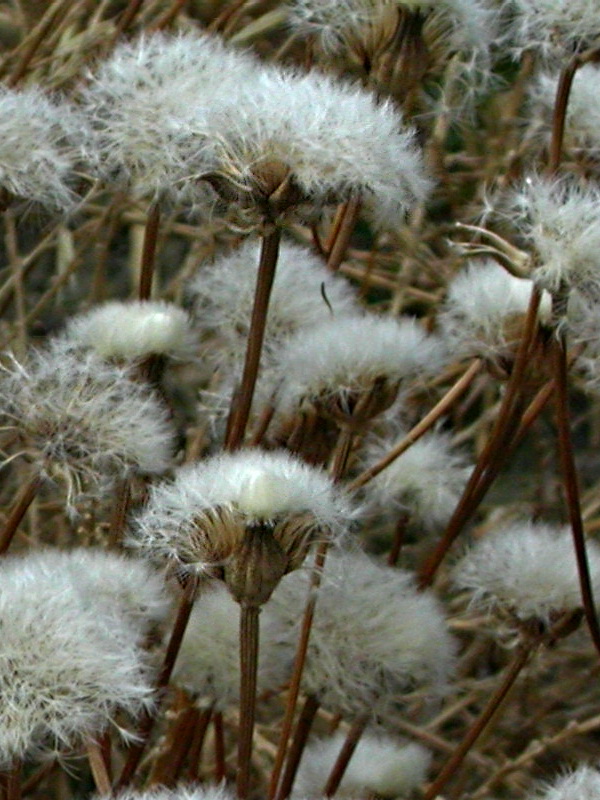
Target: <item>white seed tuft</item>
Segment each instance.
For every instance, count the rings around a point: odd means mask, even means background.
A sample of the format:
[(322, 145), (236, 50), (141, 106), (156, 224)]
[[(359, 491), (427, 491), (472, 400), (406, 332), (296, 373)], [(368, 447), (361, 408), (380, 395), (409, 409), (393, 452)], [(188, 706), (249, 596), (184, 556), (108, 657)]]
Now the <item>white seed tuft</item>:
[[(428, 592), (417, 592), (412, 574), (378, 564), (362, 553), (329, 553), (319, 590), (303, 680), (303, 691), (317, 696), (323, 706), (335, 713), (354, 715), (372, 714), (384, 720), (386, 712), (407, 692), (418, 688), (435, 696), (444, 690), (453, 662), (454, 646), (446, 628), (444, 617), (435, 598)], [(270, 601), (274, 612), (278, 614), (295, 638), (301, 619), (298, 610), (305, 604), (310, 582), (310, 570), (300, 570), (283, 579)]]
[[(385, 734), (367, 731), (362, 735), (334, 797), (356, 798), (374, 795), (383, 798), (407, 797), (424, 780), (431, 758), (430, 753), (421, 745), (393, 739)], [(305, 750), (296, 777), (293, 796), (297, 798), (320, 797), (329, 775), (342, 748), (345, 738), (343, 734), (337, 733), (332, 736), (315, 740)]]
[(530, 800), (596, 800), (600, 795), (600, 770), (590, 765), (582, 765), (559, 777), (552, 782), (540, 787)]
[(129, 302), (111, 301), (96, 307), (69, 320), (64, 333), (66, 340), (76, 346), (94, 350), (100, 357), (128, 360), (139, 359), (149, 355), (163, 355), (178, 359), (191, 358), (196, 348), (196, 340), (188, 313), (172, 304), (162, 301), (133, 301)]
[[(488, 535), (475, 544), (460, 561), (455, 571), (455, 583), (473, 593), (472, 603), (485, 608), (509, 611), (522, 620), (534, 618), (547, 623), (557, 614), (575, 610), (581, 606), (581, 599), (576, 559), (570, 531), (565, 528), (527, 522), (514, 524)], [(600, 588), (600, 548), (595, 542), (586, 542), (592, 586), (597, 598)]]

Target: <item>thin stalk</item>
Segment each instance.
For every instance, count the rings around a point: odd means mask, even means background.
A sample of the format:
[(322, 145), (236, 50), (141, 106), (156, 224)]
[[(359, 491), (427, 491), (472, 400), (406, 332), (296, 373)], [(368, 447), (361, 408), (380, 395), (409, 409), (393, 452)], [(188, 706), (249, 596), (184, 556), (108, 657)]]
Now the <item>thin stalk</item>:
[(4, 794), (5, 800), (21, 800), (22, 792), (22, 761), (19, 759), (14, 761), (12, 767), (5, 773), (4, 780)]
[(501, 683), (491, 697), (480, 715), (475, 721), (464, 738), (444, 765), (434, 782), (426, 790), (422, 800), (434, 800), (460, 767), (469, 751), (481, 735), (506, 697), (520, 673), (527, 663), (532, 652), (532, 644), (520, 646)]
[(155, 265), (156, 251), (160, 221), (160, 207), (157, 200), (149, 208), (145, 229), (140, 269), (139, 285), (138, 296), (140, 300), (146, 300), (150, 299), (152, 292), (153, 277)]
[(361, 206), (361, 198), (358, 196), (353, 196), (345, 203), (340, 223), (329, 251), (327, 262), (327, 266), (331, 271), (336, 271), (342, 263), (345, 254), (359, 214)]
[(331, 797), (336, 793), (340, 785), (348, 765), (364, 731), (368, 721), (368, 716), (363, 716), (353, 723), (349, 731), (339, 754), (329, 776), (323, 793), (325, 797)]
[(558, 451), (569, 517), (577, 563), (582, 601), (586, 619), (592, 640), (597, 651), (600, 655), (600, 627), (596, 613), (587, 555), (581, 509), (578, 481), (570, 430), (570, 421), (568, 397), (568, 369), (565, 336), (558, 330), (553, 345), (555, 383), (556, 416), (558, 432)]
[(274, 227), (271, 232), (263, 236), (255, 293), (242, 378), (235, 400), (237, 406), (226, 441), (226, 450), (237, 450), (242, 444), (250, 413), (258, 372), (266, 324), (268, 307), (278, 258), (281, 233), (279, 227)]
[(575, 55), (560, 73), (553, 111), (551, 140), (549, 149), (548, 170), (550, 175), (556, 174), (560, 165), (567, 109), (573, 81), (576, 73), (581, 65), (581, 56)]
[(330, 474), (333, 481), (338, 482), (342, 479), (346, 470), (356, 433), (351, 427), (344, 427), (340, 430), (331, 461)]
[(387, 560), (388, 566), (395, 566), (397, 565), (400, 554), (405, 538), (409, 521), (410, 521), (410, 512), (401, 512), (396, 522), (394, 533), (394, 537)]
[(461, 532), (477, 506), (474, 500), (479, 484), (487, 469), (494, 469), (494, 464), (501, 460), (519, 421), (518, 415), (521, 398), (521, 390), (537, 331), (537, 313), (541, 297), (540, 291), (534, 286), (532, 293), (523, 333), (512, 370), (494, 427), (472, 473), (443, 536), (425, 562), (419, 573), (419, 585), (422, 590), (431, 584), (437, 570), (445, 555)]
[(175, 20), (179, 13), (186, 4), (186, 0), (174, 0), (171, 6), (150, 29), (152, 31), (158, 31), (162, 30)]
[(216, 783), (220, 783), (225, 779), (226, 775), (225, 742), (224, 732), (223, 715), (221, 711), (215, 711), (213, 715), (214, 740), (215, 752), (215, 760), (214, 779)]
[(114, 502), (111, 512), (109, 526), (110, 538), (113, 544), (119, 544), (122, 538), (132, 498), (131, 485), (131, 480), (128, 478), (123, 478), (119, 482), (116, 488)]
[(278, 745), (269, 787), (268, 800), (272, 800), (276, 795), (297, 705), (304, 666), (308, 650), (308, 645), (317, 599), (317, 590), (321, 582), (321, 576), (328, 548), (328, 543), (324, 542), (318, 547), (311, 576), (311, 580), (296, 651), (294, 663)]
[(174, 785), (178, 774), (182, 767), (190, 748), (199, 713), (195, 707), (180, 708), (180, 712), (167, 734), (165, 745), (160, 757), (156, 759), (147, 784), (148, 788), (158, 785), (167, 787)]
[(46, 36), (57, 28), (60, 20), (59, 15), (65, 15), (70, 6), (70, 3), (57, 0), (57, 2), (51, 4), (37, 26), (31, 32), (27, 40), (21, 43), (24, 48), (22, 54), (13, 71), (6, 80), (6, 85), (12, 88), (16, 86), (23, 79), (32, 60)]
[(285, 800), (290, 795), (301, 758), (319, 707), (319, 702), (315, 695), (308, 695), (298, 718), (296, 726), (285, 764), (285, 768), (275, 800)]
[(348, 491), (354, 491), (365, 485), (388, 466), (431, 428), (440, 417), (448, 411), (467, 389), (481, 369), (483, 362), (479, 359), (475, 359), (461, 377), (422, 420), (410, 430), (407, 434), (387, 455), (374, 465), (363, 472), (349, 484)]
[(86, 748), (88, 760), (96, 788), (99, 794), (107, 797), (112, 795), (112, 783), (108, 767), (100, 744), (95, 739), (88, 739), (86, 743)]
[(213, 712), (213, 707), (211, 706), (198, 712), (198, 717), (197, 722), (189, 749), (189, 762), (187, 771), (185, 777), (187, 781), (199, 781), (200, 765), (203, 748), (208, 728)]
[(246, 800), (250, 791), (250, 773), (256, 706), (257, 673), (259, 640), (259, 623), (260, 607), (253, 605), (241, 604), (240, 609), (240, 697), (238, 743), (237, 784), (237, 797), (241, 800)]
[(128, 5), (122, 13), (117, 24), (115, 32), (112, 38), (111, 44), (114, 44), (125, 32), (131, 25), (143, 5), (143, 0), (129, 0)]
[(193, 606), (198, 583), (198, 579), (194, 577), (189, 579), (184, 589), (161, 669), (157, 678), (155, 687), (159, 695), (159, 700), (152, 712), (146, 712), (139, 725), (137, 732), (137, 741), (132, 746), (116, 786), (120, 790), (129, 784), (142, 758), (160, 708), (160, 693), (167, 685), (171, 676)]
[(8, 549), (17, 530), (22, 520), (35, 497), (42, 483), (42, 479), (40, 475), (34, 475), (22, 488), (18, 494), (10, 511), (0, 535), (0, 555), (4, 554)]

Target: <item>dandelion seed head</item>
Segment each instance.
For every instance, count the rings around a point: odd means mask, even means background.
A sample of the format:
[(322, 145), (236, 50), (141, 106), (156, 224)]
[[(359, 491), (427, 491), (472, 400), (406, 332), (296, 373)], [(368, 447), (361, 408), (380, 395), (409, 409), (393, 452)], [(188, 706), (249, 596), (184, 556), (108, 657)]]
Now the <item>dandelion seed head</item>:
[[(425, 435), (370, 481), (366, 488), (366, 504), (377, 511), (397, 512), (399, 507), (407, 510), (413, 519), (429, 529), (437, 529), (448, 521), (458, 502), (471, 470), (464, 455), (452, 447), (450, 437), (445, 434), (434, 432)], [(388, 453), (392, 446), (390, 438), (373, 437), (366, 445), (363, 461), (365, 466), (376, 463)], [(395, 426), (394, 431), (394, 441), (399, 441), (404, 433)]]
[[(361, 553), (330, 552), (327, 558), (318, 595), (303, 681), (304, 692), (317, 696), (323, 706), (335, 713), (354, 715), (372, 714), (385, 721), (387, 711), (407, 692), (418, 688), (434, 696), (443, 691), (452, 668), (454, 647), (439, 605), (430, 593), (417, 591), (412, 574), (380, 565)], [(310, 581), (310, 571), (299, 570), (283, 579), (271, 599), (272, 610), (279, 615), (293, 636), (297, 635), (300, 618), (297, 610), (304, 604)]]
[[(385, 798), (405, 797), (424, 781), (431, 758), (430, 753), (421, 745), (395, 739), (381, 732), (366, 731), (361, 737), (336, 793), (335, 797), (355, 798), (370, 795)], [(342, 748), (345, 738), (343, 734), (337, 733), (332, 736), (317, 739), (308, 745), (301, 760), (294, 786), (293, 796), (297, 798), (320, 797), (329, 775)]]
[(324, 322), (308, 331), (301, 331), (289, 340), (281, 350), (277, 362), (277, 370), (283, 381), (279, 401), (281, 409), (292, 409), (304, 398), (314, 401), (340, 396), (350, 398), (358, 393), (370, 390), (376, 381), (383, 381), (390, 387), (435, 370), (441, 365), (444, 353), (441, 343), (436, 337), (427, 335), (417, 321), (412, 319), (397, 320), (392, 318), (362, 315)]
[(76, 139), (86, 128), (85, 121), (65, 101), (51, 100), (37, 86), (17, 91), (0, 86), (0, 187), (15, 196), (36, 202), (53, 209), (64, 211), (71, 209), (77, 199), (70, 186), (73, 178)]
[(102, 489), (118, 478), (133, 473), (161, 473), (170, 465), (173, 451), (173, 433), (166, 410), (149, 388), (133, 380), (126, 369), (106, 363), (94, 353), (73, 353), (60, 340), (45, 350), (31, 351), (23, 364), (13, 359), (0, 375), (0, 397), (8, 427), (18, 432), (23, 441), (22, 448), (30, 457), (41, 474), (64, 482), (67, 488), (67, 502), (70, 509), (77, 494), (82, 490)]
[(600, 795), (600, 770), (590, 765), (583, 764), (557, 778), (552, 782), (540, 787), (538, 791), (532, 796), (532, 800), (596, 800)]
[(96, 307), (69, 320), (64, 333), (65, 339), (77, 346), (92, 349), (102, 357), (129, 360), (139, 359), (149, 355), (164, 355), (178, 359), (191, 358), (196, 348), (196, 340), (188, 313), (172, 304), (162, 301), (133, 301), (129, 302), (111, 301)]
[[(554, 615), (575, 610), (581, 606), (581, 599), (576, 559), (569, 529), (522, 521), (487, 535), (475, 544), (465, 555), (456, 567), (455, 578), (457, 585), (472, 592), (472, 604), (491, 610), (508, 610), (522, 620), (535, 619), (549, 623)], [(600, 548), (593, 542), (586, 542), (591, 580), (596, 593), (600, 587)]]
[[(156, 787), (142, 791), (126, 790), (116, 795), (116, 800), (235, 800), (234, 794), (222, 783), (218, 785), (191, 785), (179, 784), (174, 788)], [(109, 800), (106, 795), (95, 795), (92, 800)]]
[[(514, 350), (520, 336), (520, 330), (528, 308), (534, 281), (515, 277), (495, 262), (490, 260), (471, 264), (457, 274), (449, 285), (446, 299), (438, 318), (438, 324), (450, 351), (457, 356), (467, 357), (480, 356), (494, 360), (514, 354)], [(551, 313), (551, 297), (544, 292), (538, 317), (543, 321), (548, 321)]]
[(600, 37), (600, 26), (597, 0), (503, 0), (502, 7), (508, 18), (513, 39), (515, 56), (519, 57), (525, 50), (533, 50), (546, 60), (558, 60), (562, 62), (575, 52), (584, 50), (597, 44)]
[(40, 557), (30, 563), (26, 558), (6, 558), (0, 566), (0, 627), (2, 634), (2, 658), (0, 662), (0, 765), (6, 769), (14, 759), (53, 755), (80, 745), (83, 738), (97, 736), (110, 726), (118, 727), (115, 716), (119, 709), (135, 717), (150, 708), (153, 701), (152, 677), (146, 657), (129, 618), (107, 611), (107, 598), (102, 596), (94, 609), (86, 607), (69, 571), (50, 574)]

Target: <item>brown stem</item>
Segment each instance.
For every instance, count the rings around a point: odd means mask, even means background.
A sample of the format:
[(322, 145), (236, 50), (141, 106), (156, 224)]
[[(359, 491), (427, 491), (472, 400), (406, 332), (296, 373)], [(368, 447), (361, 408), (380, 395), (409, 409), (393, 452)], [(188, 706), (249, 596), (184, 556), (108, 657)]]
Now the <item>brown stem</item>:
[(534, 286), (532, 293), (523, 333), (495, 425), (481, 454), (443, 536), (420, 570), (419, 577), (419, 585), (422, 590), (431, 584), (436, 572), (444, 557), (477, 507), (475, 500), (479, 483), (487, 470), (492, 469), (502, 457), (518, 424), (518, 416), (521, 390), (537, 329), (537, 313), (541, 296), (540, 291)]
[(152, 287), (159, 227), (160, 223), (160, 207), (157, 200), (149, 207), (145, 229), (140, 269), (139, 286), (138, 296), (140, 300), (146, 300), (150, 299), (152, 292)]
[[(147, 788), (159, 785), (167, 787), (174, 785), (178, 774), (182, 767), (191, 745), (193, 735), (198, 719), (199, 712), (196, 708), (187, 706), (179, 709), (179, 714), (167, 733), (165, 744), (160, 755), (156, 760), (147, 783)], [(189, 702), (189, 698), (185, 699)]]
[(298, 718), (296, 726), (285, 764), (285, 769), (275, 800), (285, 800), (291, 792), (299, 764), (317, 712), (319, 707), (319, 702), (315, 695), (308, 695)]
[(87, 755), (95, 785), (97, 790), (100, 795), (108, 797), (112, 795), (112, 783), (107, 763), (106, 763), (102, 749), (99, 743), (93, 739), (87, 739), (86, 746)]
[(355, 431), (348, 427), (344, 427), (340, 430), (332, 458), (330, 470), (330, 476), (334, 482), (339, 482), (345, 473), (355, 436)]
[(125, 32), (131, 25), (143, 5), (143, 0), (129, 0), (128, 5), (122, 13), (117, 24), (115, 32), (112, 38), (111, 44), (114, 44)]
[(3, 785), (0, 782), (0, 796), (2, 796), (1, 788), (4, 788), (3, 797), (7, 800), (21, 800), (22, 792), (22, 763), (20, 759), (13, 762), (12, 766), (4, 775)]
[(556, 390), (555, 394), (559, 460), (563, 477), (564, 488), (577, 563), (582, 601), (586, 619), (592, 640), (597, 651), (600, 655), (600, 628), (596, 611), (590, 575), (581, 510), (578, 481), (570, 430), (568, 391), (568, 372), (565, 336), (559, 330), (553, 343), (554, 369)]
[(349, 491), (354, 491), (365, 485), (388, 466), (429, 430), (442, 415), (448, 411), (467, 389), (482, 367), (482, 362), (476, 358), (461, 377), (422, 420), (410, 430), (406, 436), (383, 458), (377, 463), (360, 474), (348, 487)]
[(164, 29), (174, 20), (185, 5), (186, 0), (175, 0), (171, 6), (150, 29), (152, 31), (159, 31)]
[(71, 3), (58, 1), (50, 6), (36, 28), (30, 33), (29, 42), (25, 47), (20, 59), (12, 72), (6, 80), (6, 84), (10, 87), (15, 87), (23, 79), (34, 56), (43, 41), (49, 33), (56, 29), (59, 22), (59, 15), (65, 15)]
[(226, 775), (225, 742), (224, 732), (223, 715), (221, 711), (215, 711), (213, 715), (214, 740), (215, 748), (215, 762), (214, 779), (216, 783), (220, 783), (225, 779)]
[(325, 563), (328, 547), (328, 542), (322, 542), (316, 553), (314, 566), (311, 575), (311, 580), (296, 651), (295, 658), (278, 745), (269, 788), (268, 800), (272, 800), (276, 795), (298, 700), (302, 676), (308, 650), (308, 645), (317, 599), (317, 590), (320, 585), (322, 572)]
[(272, 231), (263, 236), (255, 293), (242, 378), (235, 400), (237, 408), (232, 420), (226, 443), (226, 450), (236, 450), (241, 446), (249, 418), (258, 372), (266, 325), (268, 306), (277, 263), (281, 233), (279, 227), (274, 227)]
[(246, 800), (250, 790), (250, 774), (253, 738), (255, 720), (258, 654), (259, 644), (259, 623), (260, 607), (252, 605), (241, 604), (240, 610), (240, 697), (238, 743), (237, 784), (237, 797), (241, 800)]
[(423, 796), (423, 800), (434, 800), (459, 768), (471, 748), (484, 731), (491, 719), (502, 703), (522, 670), (527, 663), (532, 651), (532, 646), (523, 644), (519, 648), (501, 683), (491, 697), (480, 715), (475, 721), (461, 742), (444, 765), (434, 782), (428, 787)]
[(396, 566), (397, 564), (404, 541), (410, 517), (410, 513), (406, 512), (401, 512), (399, 515), (395, 526), (394, 537), (387, 561), (389, 566)]
[(361, 198), (358, 196), (353, 196), (344, 204), (344, 208), (340, 223), (335, 235), (332, 246), (330, 247), (327, 262), (327, 266), (331, 271), (336, 271), (342, 263), (347, 248), (361, 207)]
[(232, 18), (241, 10), (247, 1), (248, 0), (232, 0), (234, 1), (219, 13), (208, 26), (206, 30), (213, 32), (217, 32), (224, 29)]
[(128, 478), (123, 478), (117, 485), (115, 492), (114, 504), (111, 511), (109, 526), (110, 539), (113, 544), (120, 544), (124, 531), (132, 497), (131, 488), (131, 480)]
[(158, 701), (152, 712), (146, 712), (138, 726), (137, 735), (137, 741), (131, 747), (126, 761), (115, 788), (121, 789), (129, 784), (140, 762), (154, 725), (155, 720), (160, 709), (160, 691), (166, 687), (170, 679), (192, 609), (198, 584), (198, 579), (192, 576), (188, 581), (183, 592), (172, 632), (168, 644), (161, 669), (157, 678), (155, 686), (158, 694)]
[(189, 763), (186, 778), (189, 781), (198, 781), (200, 772), (200, 763), (207, 730), (213, 713), (212, 706), (199, 711), (198, 717), (189, 750)]
[(340, 785), (348, 765), (363, 733), (369, 718), (365, 716), (357, 720), (351, 727), (347, 735), (346, 739), (329, 776), (323, 793), (325, 797), (330, 797), (334, 795), (338, 789)]
[(22, 488), (18, 494), (10, 511), (0, 534), (0, 555), (4, 554), (8, 549), (17, 530), (19, 525), (36, 495), (43, 481), (40, 475), (35, 475)]

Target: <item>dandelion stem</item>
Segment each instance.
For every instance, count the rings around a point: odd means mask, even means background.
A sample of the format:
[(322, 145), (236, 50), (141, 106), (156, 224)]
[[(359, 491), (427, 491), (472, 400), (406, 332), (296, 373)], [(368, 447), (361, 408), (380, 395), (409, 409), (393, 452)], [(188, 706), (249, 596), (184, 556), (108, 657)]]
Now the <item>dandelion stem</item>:
[(98, 792), (103, 796), (111, 796), (112, 792), (112, 784), (108, 767), (101, 746), (98, 741), (92, 739), (88, 739), (86, 745), (87, 755), (95, 785)]
[(208, 728), (213, 712), (213, 706), (198, 711), (197, 723), (195, 727), (189, 749), (189, 763), (186, 778), (189, 781), (197, 781), (199, 778), (201, 757)]
[(260, 606), (241, 604), (240, 609), (240, 698), (238, 744), (237, 785), (237, 795), (240, 800), (244, 800), (248, 797), (250, 788), (250, 773), (256, 706), (257, 673), (259, 640), (259, 624)]
[(281, 233), (279, 228), (275, 227), (263, 236), (253, 309), (247, 343), (244, 367), (240, 387), (235, 397), (237, 408), (233, 417), (226, 444), (226, 450), (237, 450), (242, 444), (250, 413), (258, 372), (266, 324), (269, 301), (277, 263)]
[(0, 555), (4, 554), (8, 549), (17, 530), (19, 525), (36, 495), (42, 483), (42, 479), (40, 475), (35, 475), (30, 480), (20, 491), (8, 515), (0, 536)]
[(214, 779), (216, 783), (220, 783), (225, 779), (226, 775), (225, 743), (224, 732), (223, 715), (221, 711), (215, 711), (213, 717), (215, 760)]
[(319, 586), (328, 548), (328, 543), (324, 542), (319, 545), (311, 575), (311, 580), (296, 651), (293, 671), (288, 693), (284, 717), (280, 734), (277, 751), (270, 783), (268, 798), (272, 800), (276, 795), (287, 748), (299, 695), (302, 676), (308, 649), (308, 645), (317, 599), (317, 590)]
[(298, 767), (316, 715), (319, 707), (319, 702), (315, 695), (308, 695), (298, 718), (296, 726), (285, 764), (285, 770), (275, 800), (285, 800), (291, 792)]
[(148, 300), (151, 296), (156, 253), (156, 249), (160, 222), (160, 207), (157, 200), (149, 208), (145, 229), (140, 269), (139, 290), (138, 294), (140, 300)]
[(335, 272), (341, 264), (350, 240), (361, 206), (361, 198), (358, 196), (353, 196), (344, 204), (339, 225), (334, 234), (333, 240), (328, 249), (327, 267)]
[(387, 561), (389, 566), (395, 566), (397, 565), (400, 554), (405, 538), (409, 521), (410, 521), (410, 513), (401, 511), (396, 522), (394, 533), (394, 537)]
[(481, 735), (504, 700), (519, 675), (529, 660), (532, 650), (532, 644), (521, 644), (501, 683), (491, 697), (480, 715), (473, 724), (464, 738), (444, 765), (434, 782), (428, 787), (423, 796), (423, 800), (434, 800), (459, 768), (471, 748)]
[(462, 396), (482, 367), (482, 361), (476, 358), (461, 377), (422, 420), (409, 431), (406, 435), (385, 457), (362, 473), (349, 484), (348, 491), (354, 491), (365, 485), (388, 466), (429, 430), (442, 415)]
[(566, 344), (564, 333), (559, 328), (556, 332), (553, 348), (556, 392), (555, 393), (559, 460), (563, 477), (564, 487), (577, 564), (583, 608), (592, 640), (597, 651), (600, 655), (600, 627), (596, 613), (586, 548), (580, 501), (579, 489), (570, 430), (568, 394), (568, 370)]
[(323, 793), (325, 797), (332, 797), (338, 790), (348, 765), (363, 733), (367, 724), (369, 718), (365, 715), (354, 722), (349, 731), (339, 754), (329, 776)]
[[(161, 669), (156, 681), (156, 688), (158, 692), (166, 687), (170, 679), (189, 619), (192, 610), (198, 584), (198, 578), (192, 577), (188, 581), (184, 589)], [(140, 723), (137, 732), (138, 741), (130, 748), (129, 754), (117, 783), (116, 789), (121, 789), (129, 784), (141, 759), (153, 728), (156, 717), (160, 709), (160, 694), (159, 701), (151, 713), (147, 711)]]
[(443, 536), (422, 567), (419, 577), (419, 587), (424, 588), (430, 585), (443, 558), (463, 529), (466, 523), (476, 508), (479, 500), (483, 495), (478, 494), (479, 485), (487, 470), (491, 470), (495, 477), (494, 469), (498, 470), (498, 463), (502, 458), (518, 425), (522, 385), (537, 332), (537, 313), (541, 297), (540, 291), (534, 286), (522, 336), (513, 367), (495, 425), (481, 454)]

